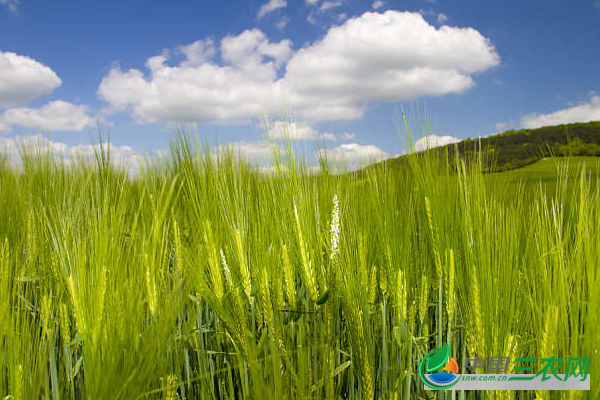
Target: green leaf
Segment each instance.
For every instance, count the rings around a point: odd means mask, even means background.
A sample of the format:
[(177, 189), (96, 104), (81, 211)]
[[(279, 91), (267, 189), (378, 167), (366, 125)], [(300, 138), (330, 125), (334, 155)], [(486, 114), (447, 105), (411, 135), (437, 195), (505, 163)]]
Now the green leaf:
[(446, 363), (449, 357), (450, 351), (449, 345), (446, 343), (442, 348), (434, 350), (428, 354), (428, 358), (426, 364), (426, 371), (430, 372), (440, 368)]
[(318, 305), (322, 305), (323, 304), (328, 300), (329, 296), (329, 290), (327, 289), (317, 300), (316, 304)]
[(333, 375), (336, 376), (342, 372), (350, 366), (351, 362), (350, 360), (342, 364), (335, 368)]

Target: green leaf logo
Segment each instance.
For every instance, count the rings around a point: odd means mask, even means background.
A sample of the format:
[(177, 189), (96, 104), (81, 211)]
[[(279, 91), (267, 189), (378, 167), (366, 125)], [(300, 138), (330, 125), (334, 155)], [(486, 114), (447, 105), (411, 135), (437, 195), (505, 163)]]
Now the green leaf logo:
[(447, 360), (449, 359), (450, 351), (449, 345), (446, 343), (444, 346), (429, 353), (426, 363), (426, 370), (428, 373), (438, 369), (446, 364)]

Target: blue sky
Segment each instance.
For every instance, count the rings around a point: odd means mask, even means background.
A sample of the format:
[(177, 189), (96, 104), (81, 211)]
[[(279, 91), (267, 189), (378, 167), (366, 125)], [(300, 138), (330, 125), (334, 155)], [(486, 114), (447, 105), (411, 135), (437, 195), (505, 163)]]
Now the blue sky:
[(366, 156), (378, 159), (402, 153), (406, 147), (394, 123), (400, 105), (415, 106), (420, 118), (426, 109), (429, 128), (440, 143), (517, 128), (600, 119), (600, 0), (562, 1), (444, 1), (270, 0), (261, 2), (157, 1), (83, 1), (0, 0), (0, 142), (9, 143), (17, 136), (38, 135), (65, 148), (87, 145), (97, 138), (97, 123), (110, 132), (111, 142), (127, 156), (166, 148), (175, 127), (196, 122), (201, 137), (232, 146), (250, 157), (260, 159), (266, 149), (260, 120), (268, 115), (273, 140), (288, 132), (310, 147), (324, 143), (331, 157), (344, 157), (352, 161)]

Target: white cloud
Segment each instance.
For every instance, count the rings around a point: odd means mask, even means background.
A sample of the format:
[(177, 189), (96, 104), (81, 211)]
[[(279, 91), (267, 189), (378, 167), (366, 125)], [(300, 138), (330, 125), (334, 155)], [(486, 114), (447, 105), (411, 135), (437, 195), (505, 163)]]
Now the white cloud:
[(308, 125), (295, 122), (277, 121), (271, 125), (267, 136), (272, 140), (284, 139), (297, 140), (329, 140), (333, 141), (336, 140), (336, 135), (332, 133), (326, 132), (320, 133), (318, 132)]
[(9, 10), (13, 13), (18, 13), (18, 8), (19, 0), (0, 0), (0, 4), (2, 4), (8, 7)]
[(107, 76), (103, 78), (98, 90), (99, 96), (117, 110), (131, 109), (132, 116), (139, 122), (214, 122), (243, 123), (268, 111), (275, 110), (278, 106), (276, 89), (274, 83), (278, 69), (292, 54), (290, 40), (285, 40), (276, 43), (270, 42), (260, 30), (253, 29), (236, 36), (229, 36), (222, 39), (220, 45), (221, 57), (226, 65), (220, 66), (211, 60), (192, 67), (187, 58), (179, 66), (173, 67), (166, 65), (167, 57), (163, 55), (150, 58), (146, 64), (151, 73), (147, 79), (140, 70), (134, 69), (123, 71), (118, 67), (113, 68)]
[(376, 10), (384, 6), (386, 2), (379, 0), (372, 2), (372, 8)]
[(6, 108), (24, 104), (41, 96), (50, 93), (55, 89), (61, 85), (61, 80), (52, 69), (28, 57), (9, 52), (4, 52), (0, 51), (0, 108)]
[(448, 20), (448, 19), (447, 15), (443, 13), (439, 13), (437, 17), (437, 21), (440, 23), (442, 23)]
[(376, 162), (393, 156), (374, 145), (363, 145), (356, 143), (347, 143), (332, 149), (323, 149), (319, 151), (320, 155), (325, 157), (329, 161), (341, 163), (347, 163), (354, 166), (367, 164), (372, 162)]
[[(257, 29), (247, 30), (237, 36), (228, 36), (221, 40), (221, 53), (223, 60), (235, 67), (252, 75), (260, 71), (261, 78), (270, 79), (275, 79), (275, 71), (273, 67), (279, 67), (292, 56), (291, 41), (287, 40), (283, 40), (277, 43), (270, 42), (264, 33)], [(265, 58), (269, 58), (273, 61), (265, 61)]]
[(495, 124), (495, 128), (499, 131), (503, 131), (508, 127), (508, 123), (506, 122), (499, 122)]
[(179, 47), (179, 50), (184, 54), (186, 58), (181, 65), (184, 67), (193, 67), (198, 66), (210, 60), (215, 56), (216, 52), (214, 42), (212, 38), (210, 38), (203, 40), (199, 40), (189, 45)]
[(316, 25), (317, 23), (316, 17), (315, 16), (315, 12), (313, 11), (308, 14), (306, 19), (308, 20), (306, 21), (312, 25)]
[(341, 1), (324, 1), (319, 8), (319, 11), (322, 12), (326, 11), (333, 8), (339, 7), (344, 3)]
[(286, 7), (287, 3), (286, 0), (271, 0), (267, 3), (262, 5), (259, 10), (257, 15), (257, 19), (261, 19), (264, 15), (277, 9)]
[(272, 159), (273, 153), (275, 151), (281, 151), (282, 149), (279, 145), (266, 141), (257, 141), (253, 142), (245, 141), (238, 141), (232, 142), (223, 145), (217, 146), (216, 153), (219, 153), (223, 151), (232, 151), (237, 156), (239, 156), (252, 162), (264, 162)]
[(498, 65), (499, 57), (490, 41), (474, 29), (444, 26), (437, 28), (429, 24), (417, 13), (388, 11), (384, 13), (369, 12), (346, 21), (343, 25), (331, 27), (324, 37), (293, 52), (290, 41), (271, 42), (262, 31), (255, 29), (222, 39), (219, 48), (221, 62), (210, 52), (205, 52), (192, 62), (189, 55), (178, 66), (167, 65), (168, 54), (151, 57), (146, 63), (148, 76), (138, 69), (123, 71), (118, 67), (113, 68), (100, 84), (98, 94), (115, 110), (128, 110), (138, 122), (178, 122), (245, 123), (256, 117), (291, 110), (308, 123), (330, 120), (347, 120), (361, 117), (370, 102), (392, 102), (409, 100), (424, 96), (440, 96), (451, 93), (462, 93), (474, 85), (471, 74)]
[(306, 117), (316, 120), (352, 119), (362, 116), (365, 104), (371, 101), (389, 102), (413, 99), (425, 95), (440, 95), (463, 92), (475, 84), (469, 74), (498, 65), (499, 58), (490, 42), (474, 29), (444, 26), (438, 29), (428, 23), (417, 13), (389, 11), (382, 14), (368, 12), (359, 17), (350, 19), (341, 26), (331, 28), (323, 39), (296, 52), (287, 65), (284, 83), (290, 83), (288, 88), (295, 96), (295, 107), (303, 109)]
[(10, 133), (12, 131), (12, 127), (8, 124), (1, 119), (3, 118), (0, 118), (0, 134), (6, 133)]
[(342, 139), (345, 140), (352, 140), (356, 138), (356, 134), (352, 133), (343, 133), (341, 136)]
[(280, 30), (284, 29), (287, 25), (290, 19), (284, 16), (275, 24), (277, 25), (275, 25), (278, 30)]
[(452, 136), (447, 136), (428, 135), (425, 137), (421, 138), (414, 143), (413, 147), (414, 151), (420, 151), (449, 144), (458, 142), (461, 140)]
[(600, 95), (593, 95), (588, 102), (547, 114), (534, 114), (526, 115), (521, 118), (521, 123), (522, 127), (531, 129), (549, 125), (555, 125), (581, 122), (600, 121)]
[(94, 125), (94, 119), (87, 115), (87, 107), (83, 105), (75, 105), (61, 100), (57, 100), (49, 103), (38, 109), (30, 108), (14, 108), (6, 111), (0, 115), (0, 133), (4, 125), (4, 132), (10, 132), (10, 127), (15, 125), (27, 128), (46, 131), (80, 131)]
[[(101, 143), (103, 144), (70, 145), (60, 142), (51, 141), (43, 136), (39, 135), (18, 136), (14, 138), (0, 138), (0, 154), (8, 156), (13, 165), (17, 167), (21, 165), (21, 149), (32, 155), (50, 153), (53, 157), (55, 161), (63, 161), (68, 164), (80, 158), (87, 162), (95, 162), (95, 152), (102, 149), (110, 151), (111, 163), (115, 166), (124, 168), (131, 174), (135, 174), (143, 164), (144, 158), (139, 152), (129, 146), (114, 146), (113, 144)], [(162, 150), (156, 152), (154, 157), (158, 156)]]
[(315, 5), (320, 1), (318, 0), (305, 0), (305, 3), (308, 5)]

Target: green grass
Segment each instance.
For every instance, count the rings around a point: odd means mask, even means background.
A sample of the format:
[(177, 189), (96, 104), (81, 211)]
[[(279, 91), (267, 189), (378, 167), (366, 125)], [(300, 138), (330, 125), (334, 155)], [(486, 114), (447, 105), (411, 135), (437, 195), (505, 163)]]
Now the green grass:
[(133, 179), (111, 167), (107, 153), (99, 153), (95, 165), (79, 162), (67, 168), (46, 155), (26, 155), (22, 172), (0, 162), (0, 399), (323, 399), (512, 398), (598, 398), (600, 388), (593, 380), (590, 393), (438, 393), (424, 391), (417, 374), (418, 361), (428, 352), (449, 342), (453, 358), (500, 356), (537, 358), (578, 356), (591, 357), (591, 375), (600, 364), (598, 322), (600, 299), (600, 200), (597, 181), (573, 172), (560, 175), (551, 194), (541, 185), (524, 197), (525, 185), (510, 186), (526, 171), (515, 171), (491, 178), (476, 165), (453, 174), (445, 163), (417, 154), (409, 158), (409, 168), (400, 174), (378, 166), (361, 175), (311, 174), (292, 148), (280, 157), (281, 173), (266, 175), (226, 153), (216, 157), (208, 149), (182, 137), (174, 140), (169, 161), (149, 166)]
[[(490, 173), (486, 175), (488, 183), (493, 186), (504, 188), (503, 193), (510, 198), (518, 190), (523, 190), (527, 196), (534, 198), (540, 197), (539, 191), (543, 190), (550, 199), (555, 195), (558, 188), (572, 192), (575, 186), (579, 184), (578, 179), (582, 171), (586, 179), (593, 183), (600, 177), (600, 157), (572, 156), (574, 157), (549, 157), (523, 167), (502, 172)], [(559, 185), (559, 180), (563, 181)]]
[(580, 170), (584, 164), (590, 179), (596, 179), (600, 171), (600, 157), (548, 157), (524, 167), (504, 172), (498, 174), (504, 176), (511, 181), (516, 182), (522, 182), (535, 184), (541, 182), (545, 183), (550, 182), (556, 182), (559, 175), (559, 170), (564, 168), (573, 178)]

